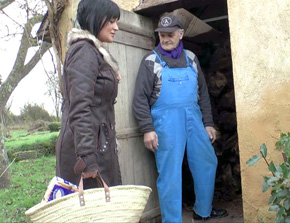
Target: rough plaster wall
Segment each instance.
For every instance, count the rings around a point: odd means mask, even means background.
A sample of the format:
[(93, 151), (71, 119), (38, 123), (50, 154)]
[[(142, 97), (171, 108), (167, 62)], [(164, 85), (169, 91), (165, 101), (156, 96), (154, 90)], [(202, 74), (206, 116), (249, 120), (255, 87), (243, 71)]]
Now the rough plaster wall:
[(275, 142), (279, 139), (280, 133), (285, 133), (290, 132), (290, 93), (289, 89), (290, 83), (290, 0), (281, 0), (277, 1), (269, 0), (228, 0), (229, 21), (235, 90), (241, 166), (244, 216), (245, 222), (274, 222), (274, 216), (277, 212), (268, 212), (268, 205), (269, 193), (263, 193), (261, 189), (264, 175), (271, 176), (264, 161), (261, 159), (257, 165), (250, 167), (246, 166), (246, 161), (253, 155), (258, 154), (261, 143), (266, 143), (268, 150), (268, 159), (278, 163), (282, 161), (280, 153), (274, 148)]
[(130, 11), (137, 7), (139, 4), (140, 0), (114, 0), (118, 5), (121, 8), (125, 10)]

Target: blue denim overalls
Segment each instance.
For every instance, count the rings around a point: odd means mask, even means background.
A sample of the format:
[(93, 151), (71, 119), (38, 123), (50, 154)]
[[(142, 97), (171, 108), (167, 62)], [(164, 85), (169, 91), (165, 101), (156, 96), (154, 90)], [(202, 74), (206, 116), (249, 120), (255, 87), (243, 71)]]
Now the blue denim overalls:
[(198, 102), (198, 90), (197, 75), (195, 70), (189, 62), (186, 52), (185, 53), (187, 64), (187, 68), (169, 68), (167, 64), (158, 55), (154, 50), (163, 67), (161, 72), (162, 76), (162, 85), (160, 95), (151, 109), (151, 114), (153, 119), (155, 130), (158, 136), (159, 144), (158, 150), (155, 153), (157, 168), (159, 175), (157, 181), (157, 186), (161, 210), (162, 219), (162, 223), (182, 223), (182, 165), (185, 149), (186, 147), (189, 167), (194, 180), (195, 199), (194, 211), (202, 217), (208, 217), (212, 209), (212, 201), (213, 199), (217, 160), (214, 149), (211, 143), (202, 121), (202, 116)]

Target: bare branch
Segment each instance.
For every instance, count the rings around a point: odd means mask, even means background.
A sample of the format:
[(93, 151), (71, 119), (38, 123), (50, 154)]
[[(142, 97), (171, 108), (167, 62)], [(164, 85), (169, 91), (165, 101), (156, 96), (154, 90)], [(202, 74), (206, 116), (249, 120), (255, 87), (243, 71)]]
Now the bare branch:
[[(41, 46), (40, 50), (38, 51), (26, 65), (20, 66), (14, 66), (13, 69), (6, 80), (2, 83), (0, 90), (0, 110), (1, 112), (4, 108), (10, 96), (18, 84), (25, 76), (29, 74), (29, 73), (35, 66), (39, 61), (46, 51), (51, 47), (51, 43), (44, 42)], [(18, 57), (23, 57), (23, 55), (19, 54), (18, 53)], [(22, 59), (17, 59), (20, 60)]]
[(30, 12), (29, 7), (28, 2), (29, 1), (25, 0), (26, 4), (26, 15), (28, 19), (29, 17)]
[(33, 26), (37, 23), (42, 20), (42, 17), (40, 16), (36, 16), (29, 20), (25, 26), (24, 32), (21, 40), (21, 44), (18, 52), (16, 60), (13, 67), (13, 71), (16, 67), (20, 67), (24, 66), (25, 58), (27, 54), (28, 48), (33, 46), (35, 45), (31, 43), (31, 38), (30, 34)]
[(24, 28), (23, 25), (20, 24), (6, 13), (2, 8), (1, 11), (1, 12), (11, 20), (19, 26), (23, 28)]
[(35, 39), (33, 42), (30, 34), (33, 26), (42, 20), (43, 16), (36, 16), (30, 19), (29, 19), (25, 26), (21, 41), (20, 47), (18, 51), (17, 57), (11, 72), (8, 77), (1, 86), (0, 91), (0, 112), (3, 110), (10, 96), (20, 81), (31, 71), (41, 58), (44, 53), (51, 47), (51, 44), (45, 42), (41, 45), (39, 50), (27, 64), (24, 64), (28, 49), (34, 45)]
[(4, 36), (1, 36), (0, 39), (14, 38), (16, 35), (21, 35), (24, 33), (16, 33), (18, 32), (12, 33), (10, 34), (8, 29), (8, 34)]
[(1, 10), (14, 2), (16, 0), (0, 0), (0, 10)]
[(53, 58), (52, 52), (49, 50), (49, 51), (51, 58), (54, 69), (54, 73), (58, 72), (57, 71), (56, 65), (55, 64)]

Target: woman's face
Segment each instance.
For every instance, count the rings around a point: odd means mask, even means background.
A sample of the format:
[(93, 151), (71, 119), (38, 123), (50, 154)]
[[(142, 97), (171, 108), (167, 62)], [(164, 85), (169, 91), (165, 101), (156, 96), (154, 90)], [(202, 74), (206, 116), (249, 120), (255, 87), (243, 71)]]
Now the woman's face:
[(102, 28), (97, 37), (101, 42), (106, 42), (110, 43), (113, 42), (113, 41), (115, 34), (119, 29), (117, 23), (118, 20), (113, 18), (111, 18), (103, 28)]

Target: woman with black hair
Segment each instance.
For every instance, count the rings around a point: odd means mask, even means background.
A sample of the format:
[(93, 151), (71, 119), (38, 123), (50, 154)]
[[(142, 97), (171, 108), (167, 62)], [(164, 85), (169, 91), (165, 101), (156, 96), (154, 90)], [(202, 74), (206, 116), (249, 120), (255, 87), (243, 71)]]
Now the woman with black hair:
[(118, 29), (117, 22), (120, 17), (120, 10), (116, 3), (110, 0), (81, 0), (78, 6), (77, 13), (77, 20), (81, 29), (73, 29), (69, 32), (67, 41), (69, 48), (66, 54), (63, 71), (64, 91), (64, 99), (62, 111), (62, 125), (56, 148), (56, 175), (75, 184), (78, 184), (82, 175), (84, 179), (84, 188), (93, 188), (98, 186), (95, 179), (99, 172), (103, 179), (108, 186), (121, 185), (121, 180), (120, 169), (118, 160), (117, 149), (115, 134), (115, 120), (114, 105), (117, 95), (118, 84), (121, 80), (117, 63), (107, 50), (102, 45), (103, 42), (109, 43), (113, 42), (114, 36)]

